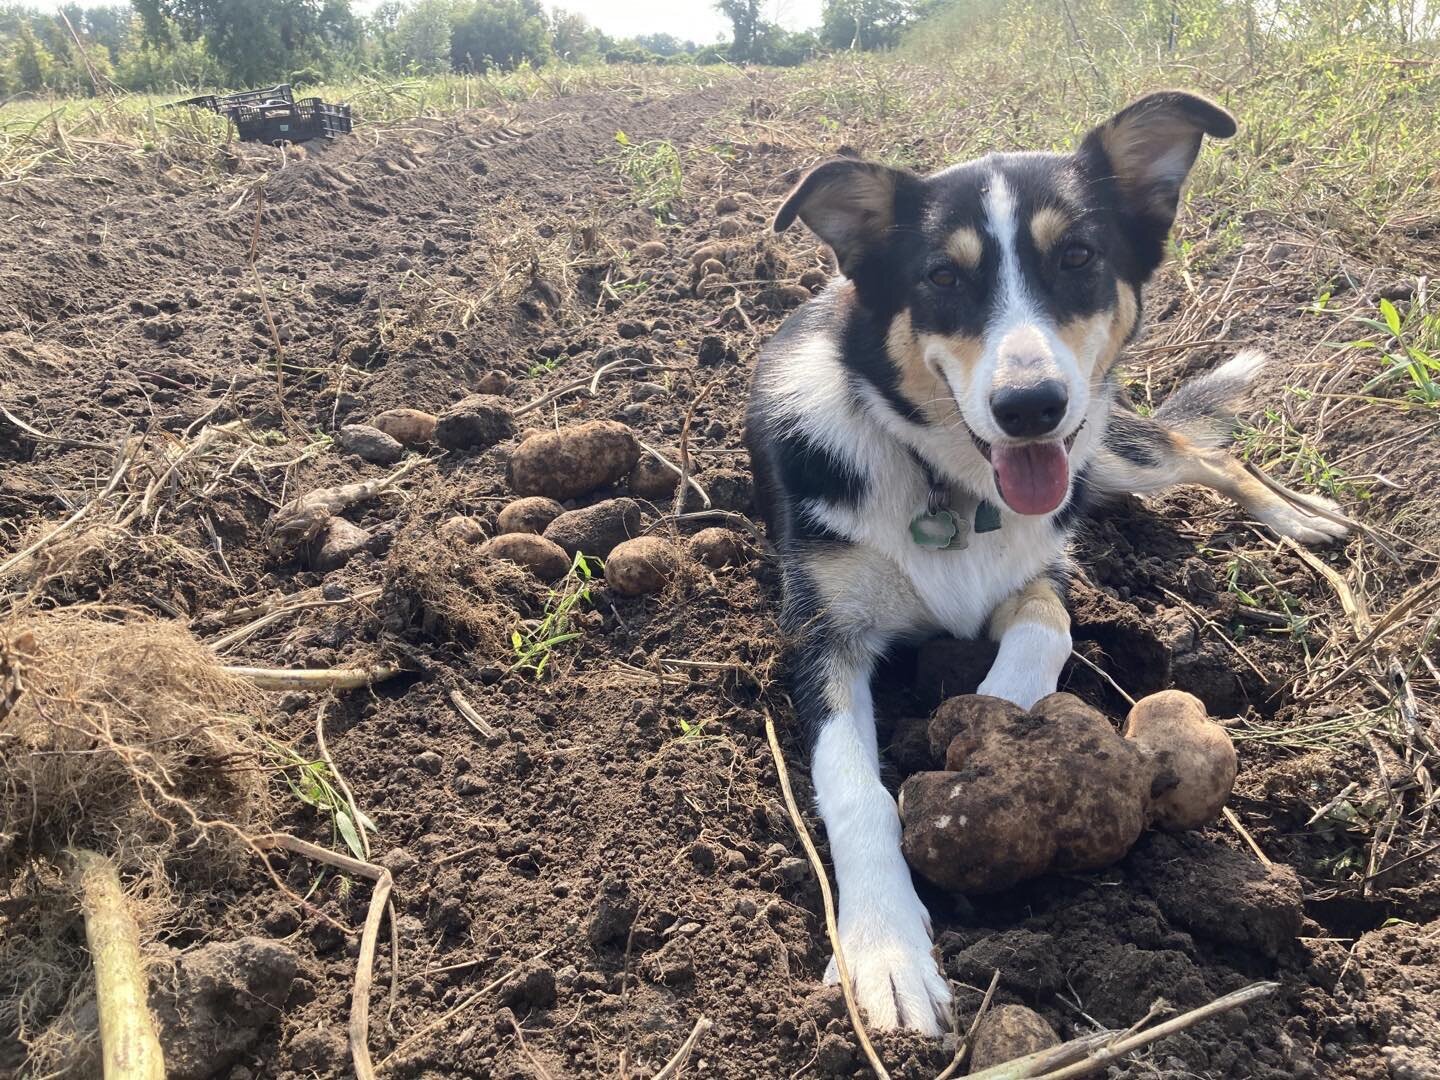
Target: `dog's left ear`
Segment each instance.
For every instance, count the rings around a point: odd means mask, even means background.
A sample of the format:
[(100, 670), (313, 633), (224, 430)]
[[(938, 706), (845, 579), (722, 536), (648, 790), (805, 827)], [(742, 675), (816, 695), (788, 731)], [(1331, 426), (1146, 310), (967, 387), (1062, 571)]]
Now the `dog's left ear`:
[(1180, 190), (1198, 155), (1203, 135), (1226, 139), (1236, 133), (1236, 121), (1227, 111), (1202, 97), (1184, 91), (1162, 91), (1140, 98), (1085, 136), (1078, 155), (1092, 177), (1113, 179), (1120, 189), (1123, 212), (1135, 215), (1160, 234), (1161, 244), (1177, 212)]
[(853, 158), (838, 158), (819, 164), (801, 179), (776, 214), (773, 225), (776, 232), (784, 231), (797, 217), (834, 250), (842, 272), (850, 275), (866, 253), (882, 244), (888, 231), (896, 224), (901, 205), (917, 191), (922, 181), (911, 172)]

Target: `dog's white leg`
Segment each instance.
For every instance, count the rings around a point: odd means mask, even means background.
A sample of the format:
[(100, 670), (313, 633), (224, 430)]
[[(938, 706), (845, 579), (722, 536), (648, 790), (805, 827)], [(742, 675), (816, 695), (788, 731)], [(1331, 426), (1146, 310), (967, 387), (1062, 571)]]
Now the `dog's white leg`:
[[(929, 915), (916, 893), (901, 848), (901, 827), (895, 802), (881, 782), (873, 707), (869, 683), (874, 651), (861, 656), (825, 656), (812, 673), (825, 701), (812, 754), (812, 778), (819, 811), (826, 827), (839, 895), (838, 927), (841, 945), (857, 999), (875, 1028), (908, 1028), (936, 1037), (949, 1023), (950, 989), (932, 953)], [(833, 958), (825, 976), (828, 983), (838, 981), (838, 970)]]
[(986, 677), (978, 687), (978, 693), (1005, 699), (1025, 709), (1056, 690), (1059, 676), (1072, 650), (1069, 615), (1053, 581), (1047, 577), (1040, 577), (1000, 605), (990, 619), (990, 633), (999, 643), (998, 655)]

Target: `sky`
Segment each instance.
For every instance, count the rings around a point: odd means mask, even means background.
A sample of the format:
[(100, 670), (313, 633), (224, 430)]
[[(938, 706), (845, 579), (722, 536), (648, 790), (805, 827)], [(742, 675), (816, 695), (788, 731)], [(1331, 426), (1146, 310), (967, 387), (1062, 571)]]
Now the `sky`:
[[(730, 38), (730, 23), (715, 8), (713, 0), (558, 0), (544, 0), (551, 9), (558, 7), (584, 15), (591, 24), (613, 37), (622, 38), (654, 33), (665, 33), (703, 45)], [(763, 0), (764, 18), (790, 30), (814, 29), (820, 22), (822, 0)], [(352, 10), (365, 15), (377, 7), (381, 0), (351, 0)], [(42, 8), (59, 9), (65, 0), (31, 0)], [(94, 0), (103, 4), (110, 0)]]
[[(730, 37), (730, 23), (715, 8), (712, 0), (563, 0), (549, 5), (580, 13), (601, 30), (613, 37), (622, 38), (653, 33), (669, 33), (682, 40), (691, 40), (703, 45)], [(765, 0), (763, 7), (767, 21), (777, 22), (787, 29), (796, 30), (817, 27), (820, 21), (821, 0)]]

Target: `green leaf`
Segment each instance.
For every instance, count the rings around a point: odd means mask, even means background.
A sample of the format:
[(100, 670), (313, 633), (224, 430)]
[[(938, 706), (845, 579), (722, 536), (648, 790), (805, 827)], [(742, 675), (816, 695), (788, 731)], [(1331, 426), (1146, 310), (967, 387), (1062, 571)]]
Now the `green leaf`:
[(1379, 304), (1380, 310), (1386, 325), (1392, 334), (1398, 338), (1401, 334), (1401, 317), (1395, 305), (1389, 299), (1381, 299)]
[(364, 859), (364, 849), (354, 823), (348, 813), (337, 810), (335, 814), (335, 822), (346, 845), (354, 856), (360, 859)]

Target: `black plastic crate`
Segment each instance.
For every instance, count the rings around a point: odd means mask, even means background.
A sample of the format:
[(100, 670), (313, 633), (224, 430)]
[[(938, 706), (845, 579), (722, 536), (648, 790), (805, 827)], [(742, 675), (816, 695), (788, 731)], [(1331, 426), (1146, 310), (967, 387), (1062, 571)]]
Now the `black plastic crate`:
[(220, 113), (226, 113), (240, 106), (255, 106), (294, 102), (292, 91), (290, 84), (278, 84), (269, 88), (224, 95), (203, 95), (170, 103), (165, 107), (170, 108), (186, 106), (206, 109)]
[(352, 121), (349, 105), (327, 104), (316, 97), (295, 102), (237, 106), (226, 110), (235, 124), (240, 140), (271, 143), (304, 141), (319, 138), (330, 138), (352, 131)]

